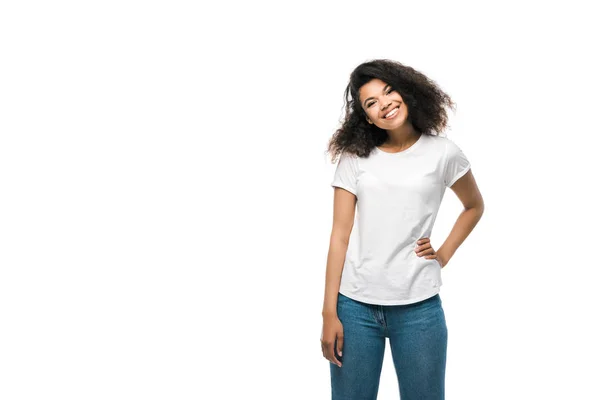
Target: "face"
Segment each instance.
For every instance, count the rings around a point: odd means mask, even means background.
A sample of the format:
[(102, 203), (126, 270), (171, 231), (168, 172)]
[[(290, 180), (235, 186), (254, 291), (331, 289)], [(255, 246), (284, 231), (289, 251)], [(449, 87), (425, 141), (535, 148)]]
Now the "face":
[(366, 121), (373, 123), (381, 129), (390, 130), (398, 127), (404, 124), (408, 116), (408, 110), (400, 94), (396, 91), (392, 89), (390, 85), (378, 79), (373, 79), (362, 86), (359, 90), (359, 97), (361, 105), (368, 117)]

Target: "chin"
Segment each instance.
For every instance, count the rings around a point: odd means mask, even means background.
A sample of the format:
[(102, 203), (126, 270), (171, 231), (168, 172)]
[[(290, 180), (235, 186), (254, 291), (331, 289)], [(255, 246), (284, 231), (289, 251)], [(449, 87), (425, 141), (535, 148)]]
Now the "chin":
[(381, 124), (377, 126), (382, 129), (388, 129), (386, 130), (397, 128), (401, 126), (406, 122), (406, 118), (401, 117), (401, 118), (392, 122), (383, 124), (384, 121), (381, 121)]

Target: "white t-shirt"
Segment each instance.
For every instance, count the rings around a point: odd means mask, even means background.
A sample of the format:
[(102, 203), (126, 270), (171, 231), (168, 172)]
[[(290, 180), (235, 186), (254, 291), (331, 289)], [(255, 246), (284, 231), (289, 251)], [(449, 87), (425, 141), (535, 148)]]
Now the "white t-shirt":
[(340, 187), (356, 195), (357, 207), (343, 268), (339, 292), (350, 298), (367, 303), (382, 305), (399, 305), (417, 302), (428, 298), (438, 293), (442, 284), (441, 267), (437, 260), (420, 257), (414, 251), (420, 238), (430, 236), (446, 188), (451, 186), (470, 169), (470, 163), (460, 148), (451, 140), (446, 137), (421, 134), (417, 142), (407, 149), (397, 153), (388, 153), (376, 147), (368, 157), (363, 158), (347, 153), (341, 154), (331, 186)]

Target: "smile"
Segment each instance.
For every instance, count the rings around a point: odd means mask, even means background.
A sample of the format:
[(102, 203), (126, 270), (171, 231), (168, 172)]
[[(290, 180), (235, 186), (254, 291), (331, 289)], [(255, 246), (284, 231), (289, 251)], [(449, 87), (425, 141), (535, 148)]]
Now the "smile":
[(384, 116), (384, 119), (392, 119), (398, 114), (398, 110), (400, 106), (398, 106), (396, 107)]

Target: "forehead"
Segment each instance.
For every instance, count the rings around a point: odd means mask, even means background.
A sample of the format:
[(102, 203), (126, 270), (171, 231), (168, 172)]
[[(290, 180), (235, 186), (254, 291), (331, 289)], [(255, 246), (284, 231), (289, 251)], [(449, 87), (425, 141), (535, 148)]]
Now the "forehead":
[(364, 84), (359, 90), (359, 96), (361, 100), (380, 93), (387, 84), (387, 83), (377, 78), (375, 78), (370, 81)]

